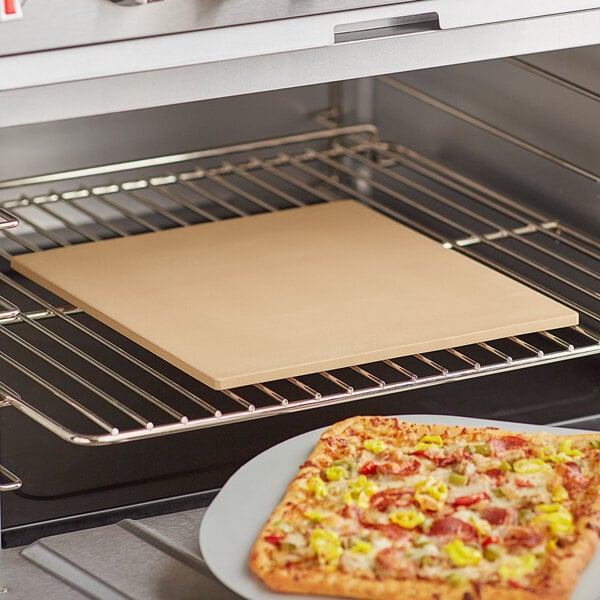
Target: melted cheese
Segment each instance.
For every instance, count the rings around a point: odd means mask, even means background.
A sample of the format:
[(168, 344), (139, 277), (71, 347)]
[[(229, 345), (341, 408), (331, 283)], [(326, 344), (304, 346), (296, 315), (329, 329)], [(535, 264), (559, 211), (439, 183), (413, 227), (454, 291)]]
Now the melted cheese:
[[(306, 482), (305, 502), (301, 506), (303, 518), (295, 518), (285, 525), (294, 529), (284, 537), (280, 553), (274, 552), (277, 564), (319, 560), (327, 566), (374, 577), (378, 552), (393, 547), (403, 551), (407, 559), (415, 561), (418, 577), (444, 580), (453, 572), (458, 580), (499, 582), (515, 571), (517, 580), (525, 585), (558, 537), (572, 533), (569, 528), (555, 526), (557, 517), (530, 508), (548, 505), (558, 506), (556, 515), (570, 514), (562, 504), (572, 502), (555, 467), (561, 462), (550, 460), (561, 452), (580, 465), (584, 473), (589, 471), (588, 463), (594, 459), (586, 447), (566, 445), (554, 449), (542, 439), (534, 450), (536, 458), (523, 457), (519, 449), (511, 449), (499, 456), (484, 452), (471, 452), (469, 445), (459, 442), (447, 443), (444, 439), (420, 441), (427, 456), (415, 455), (415, 444), (395, 448), (385, 439), (348, 436), (343, 461), (333, 461), (321, 471), (321, 477), (314, 475)], [(546, 540), (532, 549), (513, 541), (510, 552), (501, 544), (515, 526), (527, 527), (529, 522), (546, 529)], [(458, 535), (425, 535), (435, 520), (450, 516), (474, 527), (463, 541)], [(425, 518), (413, 527), (403, 527), (405, 520), (398, 517), (402, 511), (425, 511)], [(494, 524), (483, 517), (486, 507), (510, 510), (509, 516)], [(458, 565), (444, 548), (459, 548), (464, 555), (478, 558)], [(450, 476), (454, 471), (467, 477), (465, 485), (451, 485)], [(466, 457), (457, 464), (442, 466), (445, 457), (461, 456), (464, 450)], [(406, 467), (409, 475), (394, 474), (389, 462)], [(433, 502), (424, 506), (419, 495), (426, 494), (430, 488)], [(389, 489), (389, 501), (378, 505), (372, 500), (373, 496), (384, 497)], [(366, 472), (360, 473), (366, 463), (374, 463), (381, 468)], [(391, 526), (405, 531), (403, 535), (389, 535)], [(485, 472), (500, 469), (504, 472), (498, 478)], [(415, 463), (418, 459), (418, 470), (413, 474), (407, 466)], [(522, 507), (521, 523), (517, 523), (517, 514)], [(487, 544), (492, 544), (493, 551), (486, 552)], [(469, 502), (470, 497), (478, 498), (477, 502)]]

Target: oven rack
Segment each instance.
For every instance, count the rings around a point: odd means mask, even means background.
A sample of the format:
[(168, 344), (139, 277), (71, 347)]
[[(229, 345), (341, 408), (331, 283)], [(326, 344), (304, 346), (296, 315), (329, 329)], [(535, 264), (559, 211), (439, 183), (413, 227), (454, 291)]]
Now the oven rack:
[[(202, 151), (0, 183), (0, 188), (19, 189), (21, 196), (0, 203), (0, 406), (14, 407), (65, 440), (80, 445), (104, 445), (193, 430), (365, 398), (600, 353), (600, 243), (399, 144), (380, 141), (378, 130), (372, 124), (327, 130)], [(458, 250), (576, 309), (582, 318), (579, 326), (518, 336), (470, 346), (399, 358), (219, 392), (206, 387), (9, 269), (12, 254), (143, 232), (352, 197), (440, 242), (450, 251)], [(37, 194), (34, 189), (51, 184), (56, 190)], [(15, 390), (27, 387), (28, 395), (23, 397)], [(128, 172), (130, 176), (116, 179), (118, 172)], [(75, 188), (69, 182), (74, 179), (83, 184)]]

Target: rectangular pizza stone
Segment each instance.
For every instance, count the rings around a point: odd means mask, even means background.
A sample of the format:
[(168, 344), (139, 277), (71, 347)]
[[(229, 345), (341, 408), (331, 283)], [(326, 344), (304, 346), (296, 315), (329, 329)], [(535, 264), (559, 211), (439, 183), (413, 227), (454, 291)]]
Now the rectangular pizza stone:
[(577, 324), (578, 313), (356, 202), (340, 201), (246, 217), (20, 255), (12, 260), (13, 268), (217, 390), (418, 353)]

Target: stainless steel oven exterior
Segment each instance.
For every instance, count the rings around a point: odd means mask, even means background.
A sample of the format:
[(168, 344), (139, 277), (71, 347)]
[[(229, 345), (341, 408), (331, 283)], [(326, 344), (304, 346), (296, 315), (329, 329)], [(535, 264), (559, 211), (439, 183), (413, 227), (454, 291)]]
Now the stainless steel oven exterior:
[[(247, 459), (282, 439), (357, 412), (455, 414), (599, 429), (600, 374), (598, 157), (600, 153), (600, 1), (488, 2), (421, 0), (410, 2), (335, 1), (323, 12), (322, 3), (170, 0), (125, 6), (106, 0), (27, 0), (22, 19), (0, 21), (0, 359), (0, 513), (3, 546), (22, 545), (51, 534), (206, 505), (228, 476)], [(13, 253), (342, 198), (352, 196), (448, 245), (574, 306), (582, 316), (581, 328), (537, 334), (323, 374), (217, 394), (10, 271), (8, 261)], [(0, 587), (11, 582), (0, 567)]]
[(243, 0), (166, 0), (125, 7), (106, 0), (87, 0), (76, 5), (66, 0), (28, 0), (23, 9), (23, 18), (2, 23), (0, 86), (3, 103), (11, 109), (2, 111), (0, 125), (13, 125), (129, 110), (418, 69), (598, 43), (599, 0), (494, 0), (483, 4), (475, 0), (416, 0), (409, 2), (338, 0), (328, 3), (325, 12), (321, 3), (290, 0), (276, 4)]

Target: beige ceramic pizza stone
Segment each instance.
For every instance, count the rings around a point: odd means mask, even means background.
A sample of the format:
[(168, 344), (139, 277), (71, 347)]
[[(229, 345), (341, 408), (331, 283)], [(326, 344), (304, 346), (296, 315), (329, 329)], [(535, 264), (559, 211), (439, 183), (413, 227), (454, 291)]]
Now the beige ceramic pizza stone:
[(221, 389), (547, 329), (577, 324), (578, 315), (570, 309), (355, 202), (342, 201), (277, 212), (68, 247), (19, 256), (13, 260), (12, 267), (214, 388)]

